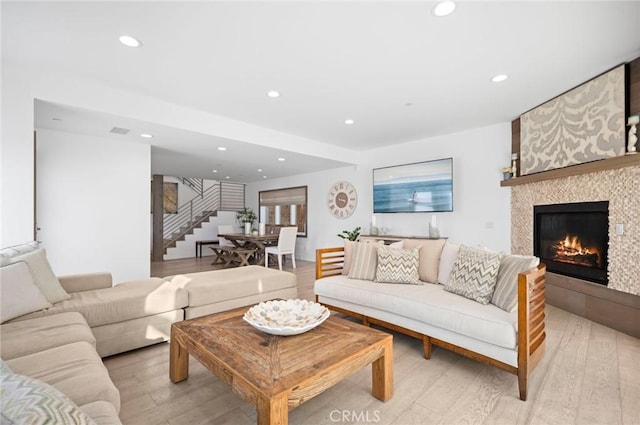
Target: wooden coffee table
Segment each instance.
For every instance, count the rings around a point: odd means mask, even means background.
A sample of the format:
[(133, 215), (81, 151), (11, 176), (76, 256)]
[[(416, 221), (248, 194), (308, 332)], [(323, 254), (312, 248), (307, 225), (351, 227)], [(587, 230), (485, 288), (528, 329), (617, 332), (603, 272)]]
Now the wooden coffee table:
[(372, 364), (372, 396), (384, 401), (390, 399), (393, 392), (393, 368), (392, 335), (337, 317), (332, 316), (318, 327), (301, 335), (289, 336), (273, 336), (254, 329), (241, 318), (248, 307), (233, 310), (175, 323), (171, 327), (170, 358), (170, 380), (175, 383), (187, 379), (189, 353), (199, 361), (246, 401), (257, 408), (257, 424), (288, 424), (288, 411), (317, 395), (368, 364)]

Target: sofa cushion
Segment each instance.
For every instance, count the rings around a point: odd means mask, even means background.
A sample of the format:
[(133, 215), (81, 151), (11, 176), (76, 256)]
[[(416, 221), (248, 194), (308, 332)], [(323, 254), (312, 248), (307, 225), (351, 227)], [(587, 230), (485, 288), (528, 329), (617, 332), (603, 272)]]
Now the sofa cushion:
[(535, 267), (539, 264), (539, 258), (531, 256), (512, 255), (508, 255), (501, 258), (495, 290), (492, 297), (491, 303), (508, 312), (514, 311), (517, 307), (518, 299), (517, 284), (518, 286), (518, 274)]
[(353, 245), (353, 253), (351, 265), (348, 276), (351, 279), (355, 279), (374, 280), (376, 275), (377, 261), (377, 250), (380, 245), (376, 243), (357, 243)]
[(392, 283), (421, 284), (418, 272), (418, 264), (420, 248), (406, 249), (398, 249), (386, 246), (378, 247), (377, 253), (378, 254), (375, 282)]
[(250, 295), (280, 291), (289, 288), (295, 288), (297, 279), (293, 273), (253, 265), (242, 267), (210, 271), (167, 277), (173, 284), (187, 291), (188, 295), (188, 307), (194, 307), (223, 302), (229, 300), (245, 298)]
[(420, 321), (465, 336), (509, 349), (515, 349), (517, 342), (517, 314), (506, 312), (491, 304), (484, 305), (444, 290), (443, 285), (403, 285), (378, 283), (361, 280), (348, 279), (343, 276), (334, 276), (317, 280), (314, 286), (314, 291), (320, 298), (325, 297), (363, 306)]
[(447, 242), (443, 247), (439, 265), (438, 270), (438, 283), (443, 284), (448, 283), (454, 265), (459, 253), (460, 245)]
[(46, 251), (43, 249), (37, 249), (32, 251), (24, 253), (20, 253), (11, 257), (3, 257), (4, 265), (23, 261), (27, 263), (36, 284), (46, 299), (51, 303), (56, 303), (63, 300), (69, 299), (70, 297), (63, 288), (53, 272), (49, 263), (46, 257)]
[(427, 282), (434, 283), (438, 283), (438, 269), (443, 246), (445, 245), (446, 240), (442, 239), (424, 240), (426, 239), (406, 239), (404, 242), (404, 248), (420, 248), (419, 271), (420, 280)]
[(19, 261), (0, 268), (0, 324), (19, 316), (50, 307), (51, 303), (47, 300), (36, 285), (27, 263), (23, 261)]
[(78, 407), (84, 412), (94, 421), (96, 425), (122, 425), (114, 406), (110, 403), (103, 401), (95, 401)]
[(5, 323), (0, 328), (2, 343), (0, 347), (1, 358), (8, 360), (74, 342), (85, 341), (95, 346), (96, 340), (84, 317), (79, 312), (67, 312), (49, 316)]
[(45, 424), (95, 425), (94, 421), (65, 395), (54, 387), (34, 378), (14, 373), (0, 375), (0, 403), (2, 424), (28, 424), (32, 425)]
[(446, 290), (476, 301), (482, 304), (488, 304), (491, 300), (496, 284), (497, 276), (500, 264), (501, 255), (500, 254), (478, 249), (467, 247), (463, 245), (460, 249), (458, 257), (454, 265), (449, 282), (443, 286)]
[(183, 308), (188, 305), (188, 296), (186, 292), (176, 285), (159, 278), (149, 278), (136, 281), (131, 281), (119, 284), (111, 288), (80, 292), (71, 294), (71, 299), (56, 303), (49, 309), (29, 314), (20, 318), (29, 318), (71, 311), (81, 312), (88, 324), (92, 327), (129, 320)]
[(101, 400), (112, 403), (118, 412), (120, 408), (120, 395), (110, 378), (108, 372), (97, 353), (92, 345), (86, 342), (77, 342), (42, 351), (13, 359), (7, 361), (8, 366), (16, 373), (27, 375), (53, 386), (69, 397), (76, 405), (82, 405)]

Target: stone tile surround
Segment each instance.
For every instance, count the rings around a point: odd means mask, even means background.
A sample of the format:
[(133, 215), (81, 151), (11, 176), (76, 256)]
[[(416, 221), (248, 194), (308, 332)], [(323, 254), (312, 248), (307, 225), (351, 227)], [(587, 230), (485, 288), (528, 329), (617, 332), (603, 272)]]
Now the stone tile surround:
[[(511, 188), (511, 251), (516, 254), (533, 255), (533, 206), (560, 203), (600, 201), (609, 201), (609, 247), (608, 288), (640, 296), (640, 167), (634, 166), (624, 168), (597, 172), (515, 186)], [(624, 235), (616, 235), (614, 226), (618, 223), (624, 223)]]

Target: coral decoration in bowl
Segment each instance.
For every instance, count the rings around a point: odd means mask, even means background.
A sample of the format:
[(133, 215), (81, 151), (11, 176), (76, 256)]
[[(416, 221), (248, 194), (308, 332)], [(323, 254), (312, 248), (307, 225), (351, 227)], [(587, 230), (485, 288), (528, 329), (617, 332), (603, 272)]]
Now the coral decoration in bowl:
[(252, 307), (244, 314), (243, 319), (255, 328), (268, 334), (285, 336), (301, 334), (310, 330), (318, 326), (330, 316), (330, 312), (325, 306), (308, 300), (292, 299), (286, 300), (277, 300), (262, 302)]

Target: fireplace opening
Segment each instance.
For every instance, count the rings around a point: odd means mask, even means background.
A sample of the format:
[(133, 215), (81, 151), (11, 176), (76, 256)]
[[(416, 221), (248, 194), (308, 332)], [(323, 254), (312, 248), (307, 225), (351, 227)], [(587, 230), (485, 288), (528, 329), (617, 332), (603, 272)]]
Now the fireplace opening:
[(608, 256), (608, 202), (591, 202), (547, 205), (534, 206), (534, 255), (538, 256), (547, 266), (548, 271), (579, 278), (604, 285), (608, 283), (607, 272)]

